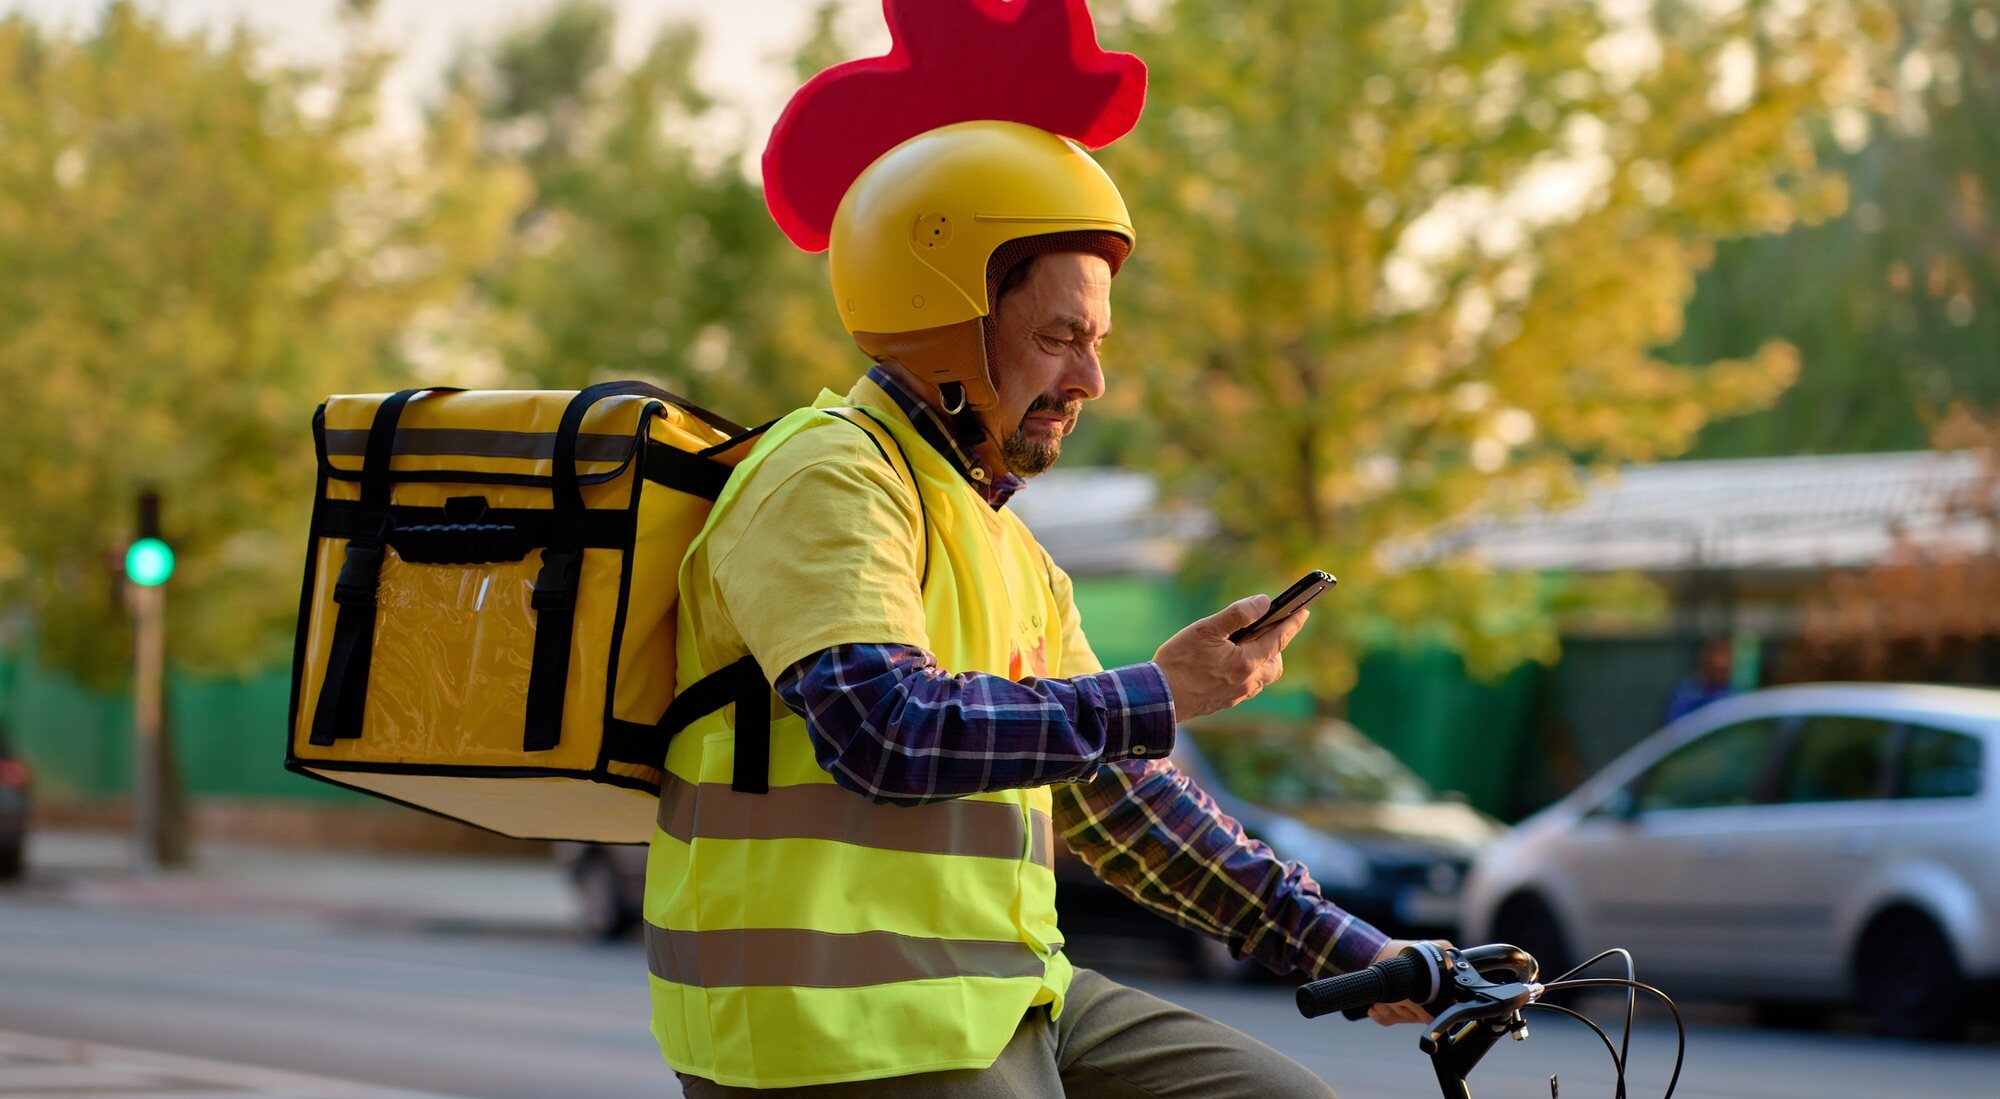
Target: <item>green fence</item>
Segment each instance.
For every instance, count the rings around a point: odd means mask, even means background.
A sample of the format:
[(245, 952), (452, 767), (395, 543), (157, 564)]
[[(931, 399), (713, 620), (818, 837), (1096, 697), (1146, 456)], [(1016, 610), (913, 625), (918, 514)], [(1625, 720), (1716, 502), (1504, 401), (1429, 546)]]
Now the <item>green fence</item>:
[(1501, 817), (1515, 816), (1521, 807), (1516, 793), (1524, 775), (1538, 765), (1528, 750), (1543, 668), (1526, 664), (1494, 684), (1471, 679), (1457, 655), (1438, 648), (1370, 654), (1360, 662), (1356, 687), (1348, 699), (1347, 716), (1353, 724), (1395, 754), (1435, 788), (1458, 791), (1480, 809)]
[[(282, 770), (289, 699), (289, 668), (243, 678), (216, 678), (169, 674), (166, 686), (166, 715), (184, 790), (193, 795), (362, 801), (359, 795)], [(129, 695), (90, 690), (58, 670), (39, 664), (31, 650), (0, 658), (0, 717), (12, 734), (18, 752), (32, 764), (39, 796), (59, 800), (84, 800), (125, 794), (130, 788), (132, 717)]]

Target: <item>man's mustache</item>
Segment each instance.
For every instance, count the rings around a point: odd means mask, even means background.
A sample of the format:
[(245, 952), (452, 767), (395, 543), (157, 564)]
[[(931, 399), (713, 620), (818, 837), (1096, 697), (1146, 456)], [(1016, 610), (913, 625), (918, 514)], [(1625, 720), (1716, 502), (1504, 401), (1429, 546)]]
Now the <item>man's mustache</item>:
[(1045, 395), (1036, 398), (1024, 414), (1023, 419), (1041, 412), (1056, 412), (1061, 414), (1069, 425), (1073, 426), (1080, 412), (1082, 401), (1076, 398), (1066, 399)]

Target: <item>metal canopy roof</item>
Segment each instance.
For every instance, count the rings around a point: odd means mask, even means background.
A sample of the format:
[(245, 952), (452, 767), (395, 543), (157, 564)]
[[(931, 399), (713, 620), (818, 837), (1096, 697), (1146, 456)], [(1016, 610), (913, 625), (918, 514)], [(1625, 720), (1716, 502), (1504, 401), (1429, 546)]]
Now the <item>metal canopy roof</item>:
[(1811, 570), (1862, 565), (1882, 559), (1894, 546), (1899, 532), (1916, 546), (1965, 552), (1997, 550), (1991, 525), (1962, 511), (1983, 477), (1977, 452), (1918, 452), (1674, 462), (1626, 467), (1586, 488), (1583, 502), (1571, 509), (1475, 522), (1441, 541), (1441, 547), (1470, 550), (1503, 570)]
[[(1586, 486), (1584, 499), (1570, 509), (1469, 522), (1433, 540), (1411, 557), (1472, 551), (1502, 570), (1648, 571), (1729, 570), (1812, 570), (1860, 565), (1879, 560), (1893, 548), (1899, 530), (1914, 545), (1957, 552), (2000, 553), (1993, 526), (1961, 509), (1977, 491), (1993, 492), (1979, 452), (1919, 452), (1673, 462), (1625, 467)], [(1200, 511), (1162, 511), (1156, 484), (1145, 474), (1106, 468), (1051, 472), (1035, 479), (1012, 504), (1061, 566), (1074, 573), (1170, 572), (1187, 541), (1213, 528)]]

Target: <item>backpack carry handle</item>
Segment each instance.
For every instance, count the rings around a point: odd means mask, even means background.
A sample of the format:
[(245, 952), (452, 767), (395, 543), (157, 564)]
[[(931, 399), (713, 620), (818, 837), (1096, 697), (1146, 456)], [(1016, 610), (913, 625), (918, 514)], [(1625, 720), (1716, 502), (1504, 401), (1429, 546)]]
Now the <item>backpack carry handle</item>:
[(616, 381), (593, 384), (579, 391), (565, 408), (556, 436), (551, 473), (555, 509), (559, 512), (578, 513), (583, 507), (576, 468), (576, 449), (583, 419), (594, 405), (605, 398), (616, 396), (641, 396), (660, 400), (681, 410), (731, 437), (743, 434), (744, 428), (679, 396), (652, 384), (639, 381)]
[(584, 548), (574, 533), (586, 513), (576, 466), (578, 439), (585, 416), (598, 401), (615, 396), (642, 396), (670, 404), (733, 436), (744, 429), (667, 391), (642, 381), (602, 382), (579, 390), (565, 407), (554, 442), (550, 480), (553, 506), (549, 536), (543, 550), (530, 604), (537, 617), (523, 731), (524, 752), (548, 751), (560, 743), (571, 649)]
[(398, 425), (406, 405), (415, 398), (426, 393), (462, 392), (459, 387), (434, 386), (405, 389), (389, 395), (377, 408), (369, 430), (363, 457), (361, 503), (366, 507), (386, 509), (390, 502), (390, 471)]

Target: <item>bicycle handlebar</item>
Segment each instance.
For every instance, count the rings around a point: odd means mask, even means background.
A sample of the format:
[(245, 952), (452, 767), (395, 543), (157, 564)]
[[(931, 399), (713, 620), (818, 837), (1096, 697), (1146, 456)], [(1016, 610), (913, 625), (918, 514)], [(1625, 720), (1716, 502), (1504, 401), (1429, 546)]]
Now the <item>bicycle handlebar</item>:
[(1352, 972), (1310, 982), (1299, 987), (1296, 994), (1297, 1007), (1303, 1016), (1310, 1018), (1332, 1013), (1364, 1009), (1378, 1003), (1411, 1000), (1422, 1003), (1432, 1000), (1439, 991), (1442, 954), (1434, 944), (1419, 942), (1390, 958)]
[[(1638, 981), (1631, 971), (1630, 955), (1621, 950), (1607, 950), (1545, 985), (1538, 982), (1540, 964), (1523, 949), (1504, 943), (1459, 949), (1423, 941), (1403, 948), (1397, 955), (1354, 972), (1310, 982), (1298, 988), (1296, 999), (1301, 1015), (1311, 1018), (1339, 1011), (1355, 1019), (1377, 1002), (1418, 1001), (1434, 1015), (1417, 1045), (1430, 1059), (1445, 1097), (1463, 1099), (1470, 1095), (1464, 1080), (1500, 1036), (1527, 1037), (1524, 1009), (1545, 1008), (1581, 1019), (1603, 1040), (1617, 1074), (1615, 1096), (1625, 1096), (1625, 1046), (1613, 1048), (1609, 1035), (1587, 1018), (1568, 1008), (1538, 1002), (1546, 990), (1574, 987), (1620, 987), (1628, 989), (1625, 1039), (1629, 1042), (1632, 1014), (1631, 993), (1641, 991), (1660, 998), (1672, 1012), (1679, 1032), (1673, 1071), (1664, 1098), (1671, 1099), (1680, 1074), (1686, 1038), (1678, 1010), (1664, 992)], [(1578, 978), (1577, 974), (1614, 955), (1626, 958), (1628, 974), (1624, 979)]]

